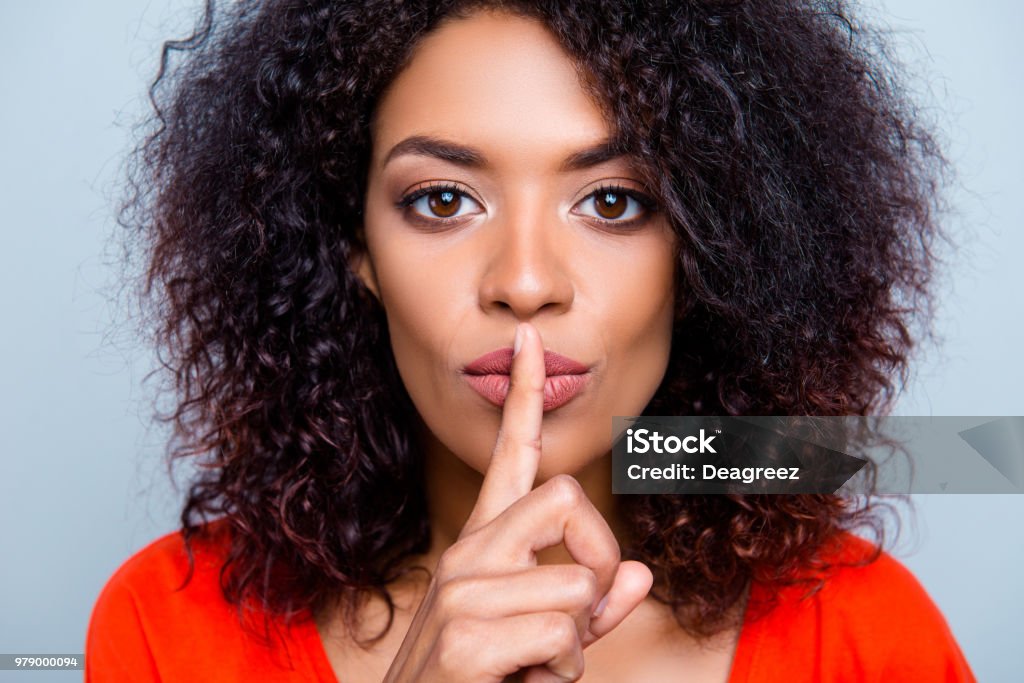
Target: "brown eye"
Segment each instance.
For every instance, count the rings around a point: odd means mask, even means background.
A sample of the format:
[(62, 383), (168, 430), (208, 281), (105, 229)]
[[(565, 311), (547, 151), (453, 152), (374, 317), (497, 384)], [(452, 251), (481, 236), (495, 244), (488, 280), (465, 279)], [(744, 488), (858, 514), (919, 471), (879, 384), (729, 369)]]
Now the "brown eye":
[(656, 204), (654, 200), (637, 191), (624, 189), (617, 186), (605, 186), (588, 195), (574, 207), (573, 212), (583, 216), (587, 216), (602, 222), (624, 226), (642, 223), (650, 213), (656, 211)]
[(427, 201), (428, 207), (433, 214), (439, 217), (445, 218), (453, 216), (457, 213), (461, 205), (461, 198), (458, 193), (448, 190), (433, 192), (427, 195)]
[(595, 195), (595, 207), (599, 216), (606, 219), (615, 219), (619, 218), (625, 213), (627, 205), (628, 199), (626, 195), (612, 192), (602, 192)]
[(398, 202), (397, 206), (408, 210), (410, 219), (423, 223), (444, 223), (469, 217), (482, 211), (481, 205), (464, 191), (455, 186), (433, 185), (415, 191)]

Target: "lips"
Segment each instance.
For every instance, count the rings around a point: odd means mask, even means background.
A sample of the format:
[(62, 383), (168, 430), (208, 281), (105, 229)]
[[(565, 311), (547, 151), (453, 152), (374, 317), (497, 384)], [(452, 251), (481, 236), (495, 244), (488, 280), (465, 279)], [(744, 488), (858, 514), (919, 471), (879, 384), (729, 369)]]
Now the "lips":
[[(490, 352), (478, 358), (465, 366), (463, 370), (465, 378), (472, 388), (484, 398), (498, 407), (502, 407), (509, 391), (513, 349), (508, 347)], [(589, 382), (590, 376), (588, 367), (570, 358), (551, 351), (545, 351), (545, 379), (543, 410), (548, 411), (553, 410), (565, 404), (577, 396)]]
[[(482, 356), (465, 366), (464, 373), (472, 375), (509, 375), (511, 371), (513, 350), (511, 346), (493, 351)], [(546, 376), (561, 375), (580, 375), (588, 372), (589, 368), (569, 358), (551, 351), (544, 351), (545, 370)]]

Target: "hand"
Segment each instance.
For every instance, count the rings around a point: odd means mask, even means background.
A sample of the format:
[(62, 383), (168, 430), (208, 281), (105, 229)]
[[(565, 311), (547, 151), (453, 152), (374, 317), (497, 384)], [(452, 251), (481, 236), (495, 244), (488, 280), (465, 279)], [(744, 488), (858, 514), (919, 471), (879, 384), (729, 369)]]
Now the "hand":
[[(635, 561), (620, 562), (619, 546), (607, 523), (572, 476), (558, 475), (533, 490), (540, 456), (545, 375), (542, 342), (536, 329), (524, 322), (516, 329), (521, 348), (513, 360), (510, 389), (503, 407), (502, 422), (479, 497), (457, 541), (443, 553), (427, 591), (385, 679), (385, 683), (442, 682), (498, 683), (519, 672), (527, 683), (579, 680), (584, 666), (582, 650), (614, 629), (647, 596), (653, 581), (649, 568)], [(576, 564), (536, 566), (536, 552), (563, 542)]]

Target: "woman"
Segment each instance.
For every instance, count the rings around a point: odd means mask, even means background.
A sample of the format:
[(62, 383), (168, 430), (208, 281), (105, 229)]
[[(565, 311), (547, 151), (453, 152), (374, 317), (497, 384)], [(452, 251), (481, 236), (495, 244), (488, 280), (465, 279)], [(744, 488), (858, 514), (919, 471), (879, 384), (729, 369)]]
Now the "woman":
[(878, 523), (871, 506), (833, 496), (611, 496), (609, 418), (643, 414), (867, 414), (885, 411), (906, 368), (914, 324), (926, 318), (942, 157), (842, 3), (764, 2), (647, 3), (349, 2), (246, 2), (184, 42), (168, 44), (155, 92), (158, 126), (144, 144), (125, 223), (139, 229), (157, 333), (177, 390), (175, 455), (201, 464), (183, 513), (183, 533), (165, 536), (129, 560), (108, 583), (95, 608), (85, 656), (90, 680), (152, 680), (533, 681), (974, 679), (945, 622), (916, 580), (894, 560), (846, 530)]

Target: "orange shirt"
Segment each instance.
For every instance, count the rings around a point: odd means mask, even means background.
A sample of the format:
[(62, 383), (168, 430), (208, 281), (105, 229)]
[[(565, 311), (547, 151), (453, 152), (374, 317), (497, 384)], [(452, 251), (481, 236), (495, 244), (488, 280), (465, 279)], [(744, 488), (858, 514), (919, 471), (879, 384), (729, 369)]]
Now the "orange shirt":
[[(85, 681), (95, 683), (110, 681), (165, 681), (183, 683), (194, 681), (312, 681), (332, 683), (336, 680), (314, 624), (310, 618), (293, 624), (280, 642), (270, 648), (240, 626), (236, 609), (223, 599), (219, 586), (219, 572), (227, 537), (221, 531), (209, 541), (194, 542), (195, 570), (189, 585), (178, 591), (188, 567), (180, 534), (167, 534), (133, 556), (109, 579), (94, 608), (85, 647)], [(728, 683), (753, 683), (815, 681), (972, 681), (976, 680), (940, 612), (911, 572), (885, 553), (880, 559), (864, 567), (839, 569), (817, 594), (803, 600), (799, 589), (782, 589), (779, 605), (766, 616), (743, 624)], [(854, 536), (846, 536), (842, 552), (862, 553), (869, 544)], [(764, 596), (764, 587), (753, 585), (752, 600)]]

